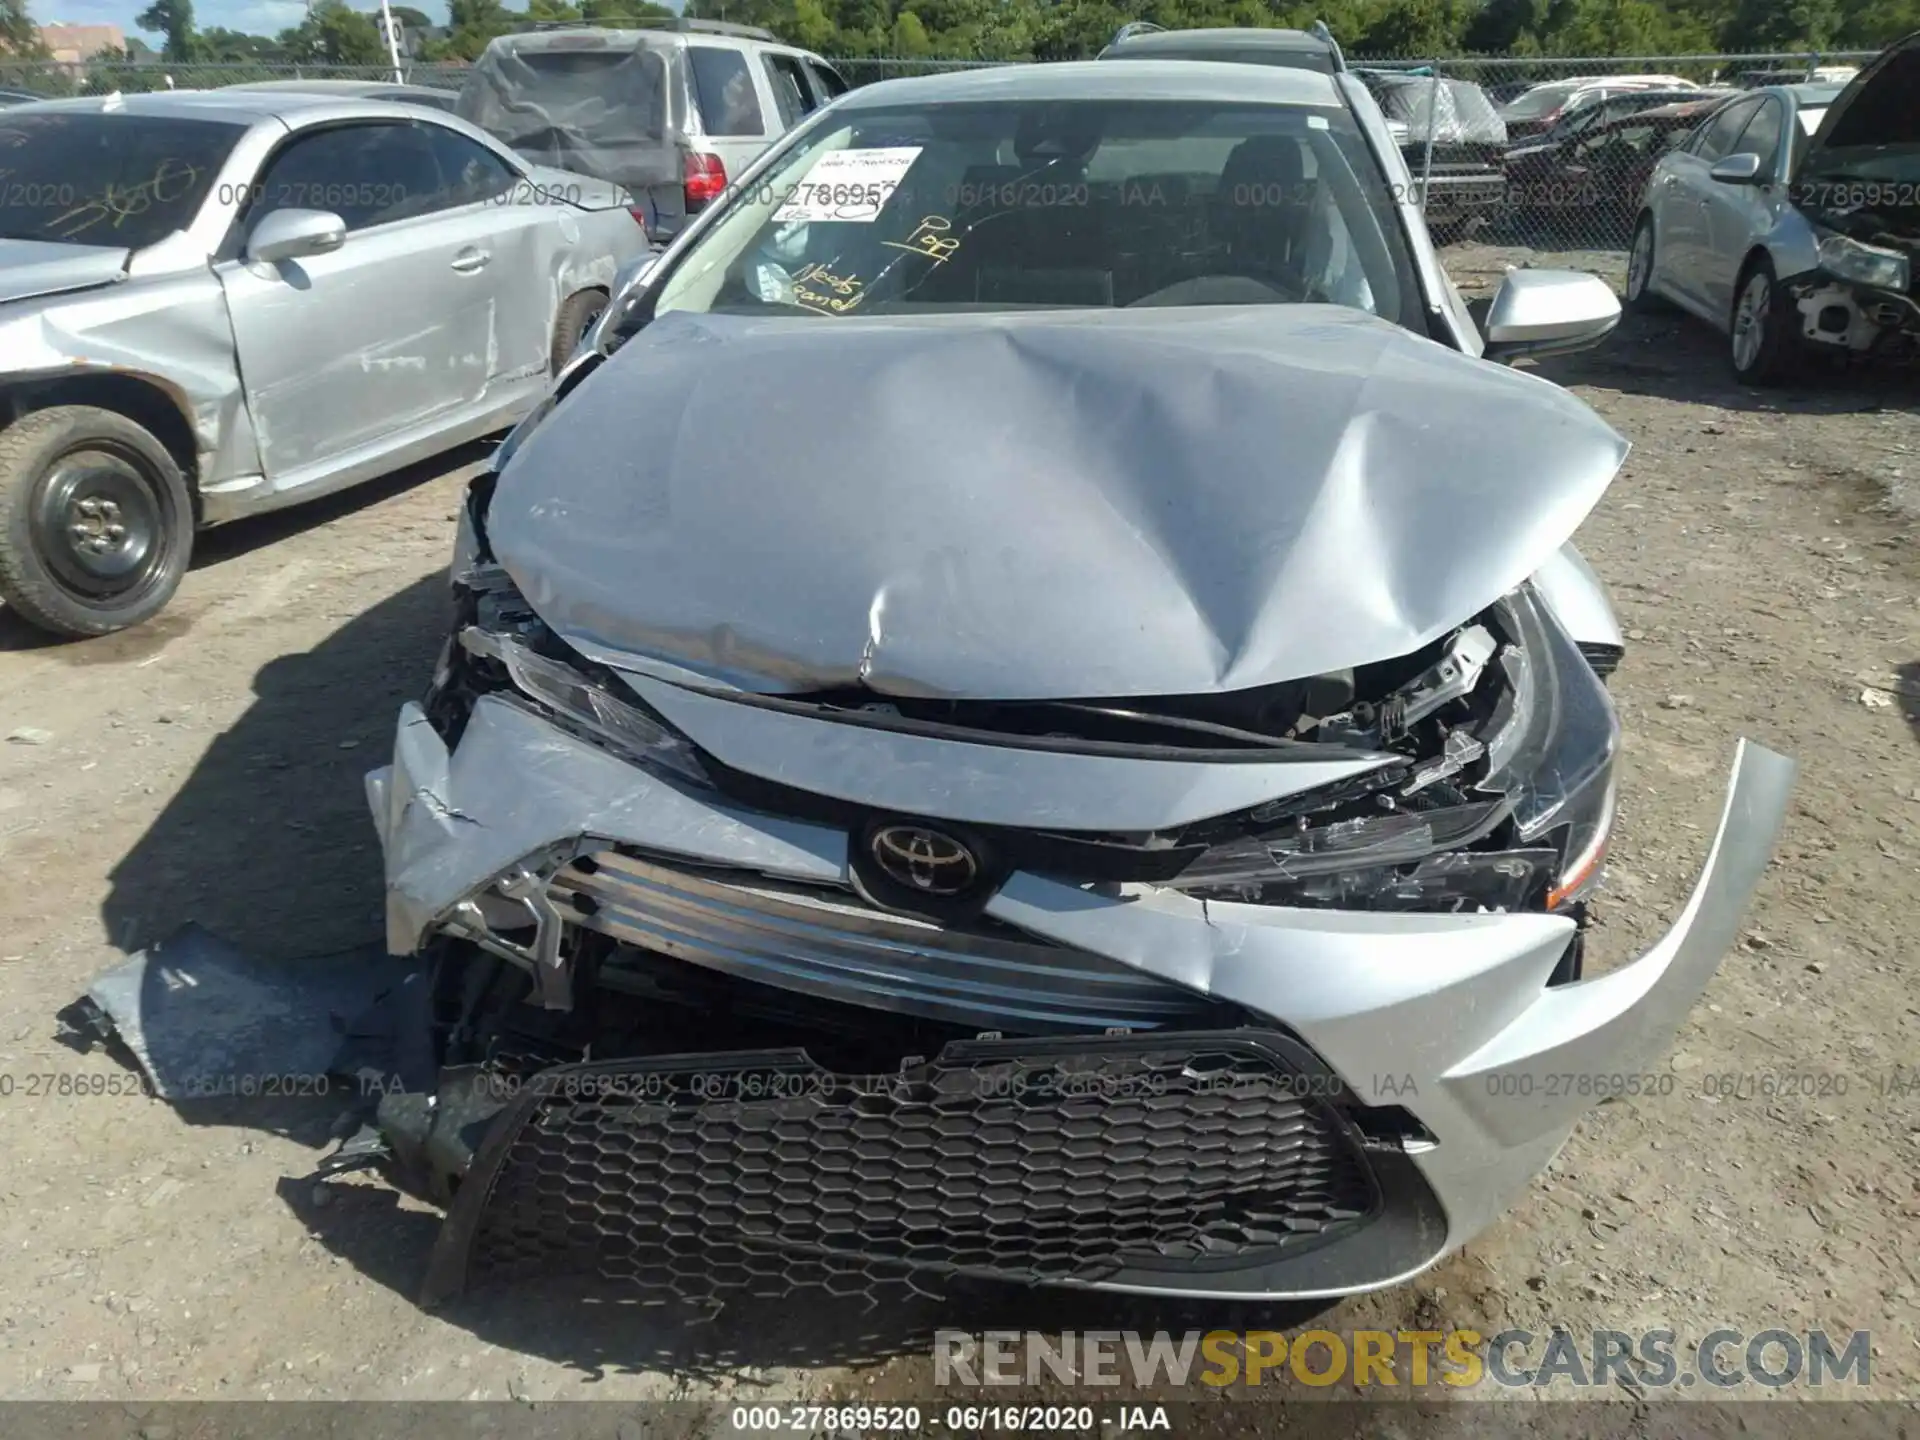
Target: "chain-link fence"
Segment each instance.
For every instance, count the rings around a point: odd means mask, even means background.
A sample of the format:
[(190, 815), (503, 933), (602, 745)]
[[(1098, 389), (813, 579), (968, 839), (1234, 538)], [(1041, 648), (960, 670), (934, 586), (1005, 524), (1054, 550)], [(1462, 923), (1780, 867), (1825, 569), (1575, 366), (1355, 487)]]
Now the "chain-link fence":
[[(1348, 61), (1380, 99), (1422, 193), (1429, 224), (1459, 279), (1499, 275), (1508, 264), (1541, 261), (1591, 270), (1620, 283), (1643, 187), (1662, 153), (1683, 142), (1718, 101), (1734, 90), (1772, 84), (1840, 85), (1872, 52), (1596, 57), (1451, 56), (1422, 59), (1349, 56)], [(215, 87), (268, 80), (319, 79), (392, 80), (391, 67), (278, 63), (173, 63), (157, 56), (73, 64), (46, 62), (0, 63), (0, 90), (51, 96)], [(923, 57), (835, 57), (832, 63), (854, 84), (1011, 62)], [(462, 64), (409, 62), (402, 69), (411, 84), (458, 89), (467, 68)]]
[[(1541, 263), (1591, 270), (1623, 285), (1626, 257), (1648, 180), (1663, 154), (1682, 144), (1729, 95), (1767, 85), (1807, 85), (1801, 123), (1816, 123), (1823, 104), (1874, 52), (1833, 54), (1767, 54), (1538, 58), (1460, 56), (1437, 59), (1425, 67), (1450, 94), (1437, 105), (1400, 109), (1410, 123), (1404, 150), (1414, 176), (1428, 175), (1425, 211), (1457, 281), (1495, 280), (1508, 264)], [(1372, 82), (1390, 116), (1396, 114), (1392, 88), (1413, 89), (1413, 82), (1390, 75)], [(1489, 110), (1500, 122), (1497, 130), (1470, 123)], [(1422, 120), (1438, 113), (1430, 148)], [(1500, 184), (1487, 183), (1497, 166)]]

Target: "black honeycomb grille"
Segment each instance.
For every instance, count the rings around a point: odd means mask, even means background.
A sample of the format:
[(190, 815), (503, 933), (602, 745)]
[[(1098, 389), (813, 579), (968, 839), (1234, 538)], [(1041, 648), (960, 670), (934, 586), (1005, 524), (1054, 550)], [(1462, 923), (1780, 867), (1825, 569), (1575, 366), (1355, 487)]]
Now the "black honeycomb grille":
[(1255, 1269), (1363, 1226), (1380, 1205), (1373, 1173), (1331, 1099), (1338, 1084), (1283, 1038), (1224, 1034), (965, 1042), (888, 1077), (851, 1077), (819, 1069), (798, 1052), (572, 1066), (541, 1072), (495, 1124), (444, 1227), (428, 1287), (431, 1300), (480, 1284), (582, 1270), (639, 1287), (644, 1299), (704, 1302), (737, 1295), (775, 1297), (809, 1286), (855, 1294), (893, 1278), (971, 1275), (1038, 1283), (1091, 1283), (1142, 1270), (1191, 1274)]

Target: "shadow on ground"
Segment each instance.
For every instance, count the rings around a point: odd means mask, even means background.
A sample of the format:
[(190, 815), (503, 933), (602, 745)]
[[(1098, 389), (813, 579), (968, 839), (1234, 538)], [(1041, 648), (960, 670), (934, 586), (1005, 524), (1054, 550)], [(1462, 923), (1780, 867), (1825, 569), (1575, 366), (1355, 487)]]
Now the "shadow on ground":
[(1677, 313), (1625, 316), (1615, 333), (1595, 349), (1538, 362), (1534, 372), (1562, 386), (1587, 386), (1617, 392), (1740, 411), (1803, 415), (1847, 415), (1911, 409), (1914, 377), (1911, 368), (1814, 359), (1791, 383), (1771, 388), (1748, 387), (1736, 381), (1731, 374), (1725, 337), (1702, 322)]

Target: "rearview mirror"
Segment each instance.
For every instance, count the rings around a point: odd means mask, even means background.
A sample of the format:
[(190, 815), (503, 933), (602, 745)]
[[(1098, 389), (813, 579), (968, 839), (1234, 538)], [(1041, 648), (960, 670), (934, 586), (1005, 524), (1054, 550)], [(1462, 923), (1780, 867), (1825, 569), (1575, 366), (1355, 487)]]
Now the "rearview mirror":
[(1516, 270), (1508, 273), (1494, 296), (1486, 316), (1484, 358), (1501, 362), (1581, 351), (1600, 342), (1617, 326), (1622, 308), (1611, 286), (1593, 274), (1556, 270)]
[(300, 209), (274, 210), (262, 217), (250, 232), (245, 251), (248, 261), (266, 264), (334, 251), (343, 245), (346, 233), (343, 218), (331, 212)]
[(1762, 157), (1755, 153), (1743, 152), (1728, 156), (1713, 165), (1710, 170), (1710, 177), (1717, 182), (1733, 185), (1754, 184), (1759, 180), (1762, 164)]

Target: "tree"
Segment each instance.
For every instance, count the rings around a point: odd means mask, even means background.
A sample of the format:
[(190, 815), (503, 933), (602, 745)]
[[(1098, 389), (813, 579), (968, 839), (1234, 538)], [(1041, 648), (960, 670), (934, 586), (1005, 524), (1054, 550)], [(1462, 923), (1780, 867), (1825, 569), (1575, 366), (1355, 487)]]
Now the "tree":
[(518, 17), (504, 8), (499, 0), (449, 0), (449, 36), (431, 47), (427, 59), (476, 60), (491, 39), (512, 32)]
[(526, 20), (538, 22), (576, 22), (582, 19), (582, 11), (566, 0), (529, 0), (526, 12)]
[(665, 6), (646, 0), (584, 0), (580, 7), (582, 18), (588, 23), (606, 25), (616, 28), (643, 19), (672, 19), (676, 13)]
[(792, 25), (786, 33), (790, 40), (803, 48), (823, 52), (832, 46), (835, 38), (835, 27), (821, 0), (794, 0)]
[(918, 15), (910, 10), (900, 14), (895, 21), (892, 30), (892, 41), (893, 53), (907, 58), (928, 55), (932, 48), (927, 31)]
[(192, 0), (152, 0), (151, 4), (135, 20), (138, 28), (165, 35), (165, 42), (161, 53), (168, 59), (182, 61), (198, 58), (198, 37), (195, 32)]
[(265, 64), (284, 62), (287, 54), (277, 39), (212, 26), (197, 35), (197, 57), (205, 61), (231, 63), (254, 62)]
[(1839, 0), (1738, 0), (1720, 30), (1721, 46), (1732, 53), (1831, 48), (1844, 20)]
[(0, 0), (0, 50), (13, 59), (44, 59), (48, 53), (37, 26), (32, 20), (25, 0)]
[(351, 8), (342, 0), (317, 0), (301, 25), (283, 33), (281, 43), (288, 55), (299, 60), (341, 65), (376, 65), (388, 60), (388, 52), (377, 24), (371, 15)]

